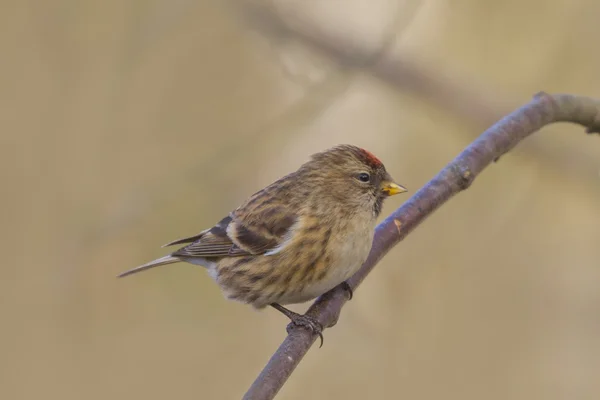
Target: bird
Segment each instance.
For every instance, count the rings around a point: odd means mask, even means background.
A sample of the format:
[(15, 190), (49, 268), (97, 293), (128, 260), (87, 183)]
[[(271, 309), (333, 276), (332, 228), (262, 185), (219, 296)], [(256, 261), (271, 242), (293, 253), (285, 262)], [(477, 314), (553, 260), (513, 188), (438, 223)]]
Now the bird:
[(340, 285), (347, 289), (350, 299), (353, 293), (346, 282), (363, 264), (371, 250), (377, 218), (381, 213), (384, 199), (408, 191), (390, 176), (381, 160), (365, 149), (352, 145), (345, 144), (335, 146), (313, 155), (295, 171), (277, 180), (251, 196), (247, 200), (212, 227), (192, 236), (166, 243), (163, 247), (184, 245), (172, 253), (122, 273), (117, 277), (123, 277), (163, 265), (184, 262), (205, 267), (227, 298), (249, 304), (259, 310), (271, 305), (291, 320), (290, 326), (301, 326), (311, 330), (323, 340), (321, 324), (312, 317), (294, 312), (283, 306), (309, 301)]

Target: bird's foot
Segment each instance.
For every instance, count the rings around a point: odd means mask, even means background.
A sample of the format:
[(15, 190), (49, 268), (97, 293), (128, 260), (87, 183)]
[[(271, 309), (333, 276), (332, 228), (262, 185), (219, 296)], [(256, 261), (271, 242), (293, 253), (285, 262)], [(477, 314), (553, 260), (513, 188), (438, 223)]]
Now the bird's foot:
[(292, 330), (298, 327), (303, 327), (309, 330), (320, 338), (320, 344), (319, 349), (323, 344), (323, 326), (314, 318), (309, 316), (296, 313), (274, 302), (271, 306), (282, 313), (292, 321), (286, 328), (289, 334)]
[(318, 335), (320, 342), (319, 348), (321, 348), (324, 340), (322, 332), (324, 327), (315, 319), (307, 315), (295, 314), (295, 316), (291, 318), (291, 322), (286, 329), (289, 332), (297, 327), (304, 327), (310, 330), (314, 334)]
[(352, 300), (353, 296), (353, 291), (350, 285), (345, 281), (340, 284), (343, 289), (345, 290), (348, 295), (348, 300)]

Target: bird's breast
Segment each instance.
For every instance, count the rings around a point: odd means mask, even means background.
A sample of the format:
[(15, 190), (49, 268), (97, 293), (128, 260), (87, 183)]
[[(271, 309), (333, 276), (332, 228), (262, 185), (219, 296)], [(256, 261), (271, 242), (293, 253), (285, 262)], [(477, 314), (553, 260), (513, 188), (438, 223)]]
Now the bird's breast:
[(317, 269), (313, 275), (310, 283), (302, 285), (302, 290), (290, 292), (294, 294), (286, 299), (280, 299), (281, 303), (300, 303), (317, 297), (350, 278), (362, 266), (368, 255), (373, 241), (374, 224), (370, 221), (365, 221), (353, 226), (333, 230), (328, 246), (324, 248), (320, 260), (312, 267)]
[(332, 252), (332, 263), (330, 267), (331, 275), (337, 279), (346, 280), (356, 272), (365, 261), (372, 245), (373, 237), (373, 229), (369, 225), (358, 227), (352, 231), (348, 231), (334, 240), (329, 250)]

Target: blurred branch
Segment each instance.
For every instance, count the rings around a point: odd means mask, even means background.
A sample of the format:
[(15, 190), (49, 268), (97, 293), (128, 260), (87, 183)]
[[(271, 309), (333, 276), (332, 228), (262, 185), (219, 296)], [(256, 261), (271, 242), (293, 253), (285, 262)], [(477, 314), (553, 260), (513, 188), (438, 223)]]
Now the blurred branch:
[[(250, 28), (259, 31), (263, 36), (276, 43), (282, 43), (289, 39), (299, 42), (305, 45), (309, 44), (308, 48), (313, 47), (320, 42), (310, 41), (308, 44), (303, 35), (298, 36), (298, 32), (286, 25), (282, 18), (279, 18), (279, 12), (275, 11), (274, 1), (270, 6), (263, 1), (259, 5), (251, 0), (242, 0), (242, 6), (236, 9), (241, 9), (243, 18), (247, 21)], [(351, 70), (357, 67), (364, 67), (372, 65), (378, 62), (383, 56), (391, 51), (398, 37), (398, 32), (402, 30), (402, 23), (405, 22), (406, 7), (399, 5), (394, 13), (394, 18), (387, 24), (377, 45), (368, 48), (364, 48), (360, 55), (353, 58), (351, 62), (346, 63), (334, 54), (325, 54), (329, 60), (336, 62), (339, 67), (344, 70)], [(305, 26), (306, 29), (300, 32), (314, 32), (310, 27)], [(271, 13), (265, 12), (271, 9)]]
[[(520, 108), (503, 118), (487, 130), (473, 142), (431, 180), (405, 203), (382, 222), (376, 229), (374, 241), (369, 257), (361, 268), (347, 283), (355, 290), (387, 252), (402, 240), (415, 228), (450, 198), (469, 187), (482, 170), (514, 147), (522, 140), (546, 125), (557, 122), (570, 122), (586, 126), (586, 133), (600, 133), (600, 100), (563, 94), (551, 95), (540, 93), (528, 104)], [(311, 331), (301, 328), (290, 329), (289, 334), (244, 396), (245, 400), (265, 400), (274, 398), (318, 336)], [(319, 321), (323, 327), (331, 327), (336, 324), (341, 310), (347, 299), (344, 289), (338, 287), (318, 298), (306, 313)]]
[[(460, 77), (457, 73), (448, 72), (448, 65), (444, 66), (446, 78), (439, 72), (392, 51), (394, 36), (386, 32), (383, 42), (375, 46), (368, 43), (349, 40), (345, 32), (338, 32), (330, 26), (317, 23), (290, 10), (285, 10), (283, 6), (276, 7), (271, 1), (257, 0), (235, 0), (244, 17), (254, 27), (274, 38), (292, 37), (319, 51), (344, 66), (367, 69), (373, 75), (392, 86), (417, 95), (422, 98), (465, 119), (478, 122), (483, 126), (488, 126), (502, 116), (509, 100), (503, 99), (493, 90), (486, 90), (482, 82), (474, 84), (472, 77)], [(397, 29), (400, 17), (391, 26)]]

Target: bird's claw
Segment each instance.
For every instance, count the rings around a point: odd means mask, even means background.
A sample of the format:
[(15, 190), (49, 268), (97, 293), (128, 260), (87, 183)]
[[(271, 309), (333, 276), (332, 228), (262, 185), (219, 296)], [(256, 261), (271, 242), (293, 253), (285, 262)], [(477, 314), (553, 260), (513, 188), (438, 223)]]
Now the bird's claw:
[(350, 285), (345, 281), (341, 283), (341, 287), (345, 290), (348, 295), (348, 300), (352, 300), (353, 296), (353, 291)]
[(282, 313), (292, 321), (287, 327), (288, 334), (296, 327), (303, 327), (309, 330), (314, 334), (319, 336), (320, 340), (320, 344), (319, 349), (323, 344), (323, 336), (322, 334), (323, 328), (322, 324), (318, 322), (315, 318), (307, 315), (302, 315), (294, 312), (284, 307), (277, 303), (272, 303), (271, 306)]
[(323, 344), (324, 339), (322, 334), (323, 328), (322, 324), (315, 319), (307, 315), (296, 314), (290, 318), (291, 322), (287, 327), (288, 334), (294, 329), (297, 327), (303, 327), (308, 329), (314, 334), (318, 335), (320, 339), (320, 344), (319, 348), (321, 348)]

